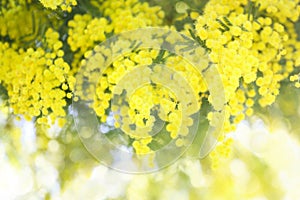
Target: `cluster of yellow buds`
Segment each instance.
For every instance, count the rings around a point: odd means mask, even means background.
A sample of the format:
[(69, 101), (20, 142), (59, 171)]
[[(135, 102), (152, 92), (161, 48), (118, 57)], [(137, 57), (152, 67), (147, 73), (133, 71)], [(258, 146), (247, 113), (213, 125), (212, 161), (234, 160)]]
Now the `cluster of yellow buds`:
[[(255, 107), (265, 107), (271, 105), (279, 94), (282, 82), (288, 79), (300, 88), (299, 74), (300, 60), (300, 44), (294, 24), (300, 17), (300, 0), (248, 0), (227, 1), (209, 0), (201, 13), (191, 12), (193, 24), (185, 23), (183, 33), (187, 33), (204, 49), (196, 49), (194, 60), (202, 62), (203, 70), (213, 63), (221, 77), (223, 89), (216, 84), (209, 88), (201, 74), (183, 57), (155, 49), (138, 49), (123, 55), (112, 62), (99, 79), (94, 96), (84, 96), (94, 89), (81, 87), (76, 94), (95, 101), (92, 106), (101, 123), (106, 123), (109, 115), (113, 113), (115, 129), (120, 129), (133, 140), (131, 144), (137, 154), (146, 154), (152, 151), (152, 144), (157, 139), (151, 134), (159, 119), (165, 122), (164, 128), (170, 139), (176, 141), (176, 146), (180, 147), (186, 144), (185, 138), (194, 122), (188, 115), (199, 111), (206, 100), (214, 106), (220, 107), (224, 106), (225, 118), (223, 130), (226, 134), (233, 131), (238, 123), (254, 114)], [(60, 126), (64, 126), (68, 107), (71, 103), (75, 85), (75, 77), (82, 65), (95, 70), (109, 55), (110, 49), (98, 49), (98, 44), (106, 40), (111, 36), (132, 30), (152, 26), (162, 26), (166, 24), (164, 11), (158, 6), (152, 6), (148, 3), (136, 0), (104, 1), (91, 0), (86, 8), (77, 8), (85, 5), (81, 0), (41, 0), (35, 3), (28, 0), (5, 1), (0, 0), (0, 84), (6, 88), (13, 113), (29, 120), (35, 119), (39, 124), (49, 125), (57, 120)], [(175, 81), (187, 80), (195, 99), (196, 104), (188, 97), (179, 101), (174, 93), (162, 84), (147, 84), (142, 86), (138, 84), (160, 78), (163, 83), (169, 82), (171, 76)], [(217, 155), (229, 155), (231, 139), (223, 135), (219, 139), (219, 145), (211, 155), (217, 164)], [(221, 109), (216, 109), (208, 113), (207, 118), (210, 124), (215, 126), (219, 123), (223, 123)], [(129, 99), (122, 101), (122, 94), (117, 86), (122, 80), (127, 92), (131, 91)], [(178, 41), (170, 35), (162, 43), (172, 46)], [(120, 51), (127, 46), (125, 41), (119, 41), (114, 52)], [(174, 77), (162, 68), (159, 64), (164, 64), (168, 70), (177, 71)], [(206, 78), (211, 84), (214, 80), (214, 76), (211, 72)], [(223, 92), (225, 93), (225, 103), (217, 96)], [(210, 60), (201, 60), (206, 52)], [(172, 27), (164, 26), (168, 30), (174, 30), (176, 26)], [(143, 74), (135, 74), (136, 69), (141, 70)], [(163, 76), (157, 78), (152, 72)], [(40, 10), (41, 5), (48, 9)], [(99, 13), (92, 12), (91, 7)], [(115, 102), (116, 96), (121, 100)], [(186, 104), (192, 105), (188, 110)]]

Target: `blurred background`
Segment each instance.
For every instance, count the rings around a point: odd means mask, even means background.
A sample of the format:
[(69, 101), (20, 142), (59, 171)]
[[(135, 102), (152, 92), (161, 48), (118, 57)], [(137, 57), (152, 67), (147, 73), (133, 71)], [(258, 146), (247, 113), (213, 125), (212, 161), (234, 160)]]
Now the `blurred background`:
[(273, 106), (267, 108), (248, 120), (242, 121), (235, 132), (229, 133), (235, 140), (230, 158), (221, 159), (219, 167), (215, 169), (211, 168), (207, 159), (200, 160), (189, 156), (185, 156), (172, 165), (155, 173), (140, 175), (136, 175), (121, 173), (108, 168), (95, 161), (84, 148), (79, 140), (70, 116), (67, 126), (62, 129), (55, 125), (51, 127), (47, 134), (40, 134), (42, 130), (31, 122), (23, 120), (17, 120), (10, 114), (10, 110), (1, 103), (0, 126), (0, 199), (200, 199), (248, 199), (255, 200), (278, 199), (294, 200), (299, 199), (300, 171), (299, 116), (300, 112), (299, 99), (299, 91), (292, 86), (287, 85), (282, 88), (282, 94)]

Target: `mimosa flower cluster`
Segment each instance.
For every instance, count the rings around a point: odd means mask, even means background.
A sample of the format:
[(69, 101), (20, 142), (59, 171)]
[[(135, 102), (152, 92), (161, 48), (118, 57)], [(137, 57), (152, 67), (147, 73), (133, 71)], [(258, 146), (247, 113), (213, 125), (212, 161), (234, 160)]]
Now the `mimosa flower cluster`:
[[(154, 107), (160, 105), (161, 109), (157, 114), (161, 120), (167, 122), (165, 128), (171, 140), (175, 140), (178, 147), (185, 145), (184, 137), (189, 133), (188, 127), (193, 124), (193, 119), (185, 117), (180, 103), (173, 93), (162, 85), (148, 85), (137, 89), (128, 100), (128, 104), (119, 107), (112, 105), (113, 92), (120, 80), (139, 66), (154, 66), (150, 71), (145, 69), (143, 76), (147, 77), (152, 70), (158, 72), (162, 69), (156, 64), (162, 64), (175, 71), (189, 83), (196, 98), (195, 112), (201, 110), (207, 101), (214, 105), (219, 103), (217, 96), (218, 90), (224, 90), (225, 96), (224, 108), (225, 120), (219, 143), (211, 155), (214, 167), (218, 166), (218, 156), (229, 156), (232, 139), (225, 134), (235, 130), (235, 126), (246, 118), (255, 115), (255, 110), (273, 104), (280, 93), (281, 85), (289, 80), (300, 89), (300, 45), (294, 23), (300, 19), (300, 0), (278, 0), (236, 0), (209, 0), (201, 12), (189, 12), (189, 20), (181, 20), (185, 28), (179, 30), (203, 47), (204, 52), (197, 52), (199, 56), (194, 59), (202, 59), (204, 54), (208, 54), (211, 63), (215, 65), (222, 79), (223, 89), (216, 86), (214, 94), (209, 90), (203, 78), (190, 63), (180, 56), (154, 49), (138, 49), (113, 61), (100, 78), (96, 90), (92, 107), (99, 118), (99, 123), (106, 123), (110, 112), (114, 113), (114, 127), (123, 131), (130, 139), (129, 145), (140, 155), (155, 151), (153, 138), (150, 133), (155, 126)], [(8, 97), (7, 101), (14, 115), (30, 120), (35, 120), (37, 124), (48, 126), (56, 122), (63, 128), (73, 96), (76, 76), (81, 66), (88, 64), (95, 65), (103, 58), (99, 55), (93, 60), (89, 60), (93, 52), (97, 52), (96, 45), (119, 33), (140, 28), (157, 26), (176, 31), (176, 25), (170, 25), (162, 8), (158, 6), (153, 6), (146, 2), (135, 0), (106, 1), (46, 0), (35, 1), (27, 0), (0, 0), (0, 83), (7, 91)], [(223, 123), (223, 120), (212, 122), (213, 117), (220, 115), (220, 110), (214, 110), (208, 113), (207, 119), (210, 124)], [(179, 130), (177, 125), (181, 120), (185, 128)], [(138, 77), (131, 77), (132, 87)], [(168, 38), (169, 43), (175, 44), (176, 40)], [(81, 88), (80, 94), (84, 94), (86, 88)], [(119, 43), (120, 49), (127, 45)], [(210, 65), (208, 60), (203, 65)]]
[[(244, 0), (234, 1), (216, 1), (212, 0), (207, 3), (204, 10), (204, 14), (198, 17), (195, 24), (196, 33), (200, 40), (209, 50), (209, 54), (212, 61), (217, 64), (220, 73), (222, 77), (225, 91), (227, 107), (227, 118), (225, 122), (224, 132), (227, 133), (233, 130), (235, 125), (246, 117), (254, 114), (253, 107), (257, 105), (263, 107), (271, 105), (279, 94), (281, 82), (289, 78), (290, 74), (299, 66), (299, 44), (293, 23), (297, 21), (299, 17), (299, 10), (300, 6), (298, 1), (248, 1)], [(228, 154), (227, 142), (226, 141), (214, 150), (221, 154)], [(299, 80), (295, 75), (291, 77), (292, 81)], [(213, 158), (215, 153), (210, 154)], [(299, 83), (295, 84), (299, 87)]]

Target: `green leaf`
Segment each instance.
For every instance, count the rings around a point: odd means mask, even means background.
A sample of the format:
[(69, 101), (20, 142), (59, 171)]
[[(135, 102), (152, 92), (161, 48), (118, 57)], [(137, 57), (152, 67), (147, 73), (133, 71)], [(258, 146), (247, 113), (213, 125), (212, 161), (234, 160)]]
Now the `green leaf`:
[(4, 100), (4, 101), (8, 100), (8, 93), (5, 87), (1, 84), (0, 85), (0, 99)]

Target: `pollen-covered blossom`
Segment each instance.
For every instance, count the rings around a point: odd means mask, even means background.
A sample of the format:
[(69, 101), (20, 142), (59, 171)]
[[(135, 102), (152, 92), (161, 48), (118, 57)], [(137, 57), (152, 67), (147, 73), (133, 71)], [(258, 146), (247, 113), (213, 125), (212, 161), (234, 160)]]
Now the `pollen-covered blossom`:
[(106, 17), (108, 15), (112, 22), (112, 26), (114, 27), (114, 33), (119, 33), (124, 31), (131, 30), (148, 26), (154, 26), (161, 25), (164, 17), (164, 13), (159, 6), (154, 6), (156, 7), (151, 6), (146, 2), (142, 3), (137, 0), (121, 0), (117, 2), (111, 1), (104, 1), (100, 7)]
[(83, 55), (87, 50), (91, 50), (95, 45), (107, 39), (107, 35), (110, 35), (112, 33), (117, 34), (126, 31), (149, 26), (156, 26), (161, 25), (163, 20), (164, 14), (160, 7), (152, 7), (147, 3), (141, 3), (137, 0), (116, 1), (118, 2), (110, 1), (105, 1), (98, 6), (99, 11), (103, 13), (104, 17), (94, 17), (90, 14), (76, 14), (73, 19), (68, 22), (69, 30), (68, 44), (70, 45), (72, 51), (76, 52), (74, 56), (74, 59), (72, 64), (73, 68), (78, 69), (80, 64), (80, 59), (82, 59)]
[[(0, 13), (0, 35), (3, 37), (8, 36), (12, 39), (16, 40), (20, 40), (21, 38), (24, 40), (30, 38), (30, 35), (34, 35), (35, 28), (32, 19), (31, 15), (39, 15), (39, 12), (33, 13), (33, 10), (25, 9), (25, 5), (17, 5), (11, 8), (2, 8), (1, 12)], [(22, 29), (19, 28), (22, 27)]]
[[(187, 115), (195, 112), (200, 109), (201, 103), (201, 99), (198, 95), (193, 104), (189, 98), (179, 100), (175, 94), (162, 83), (171, 81), (167, 71), (160, 66), (155, 64), (154, 61), (160, 53), (156, 50), (143, 50), (131, 53), (113, 62), (113, 64), (104, 71), (96, 90), (96, 95), (93, 106), (97, 114), (100, 118), (101, 122), (105, 123), (111, 110), (114, 114), (114, 126), (126, 134), (134, 140), (133, 146), (137, 154), (147, 154), (153, 150), (149, 147), (155, 140), (151, 134), (158, 119), (167, 123), (165, 129), (168, 133), (170, 138), (176, 140), (175, 145), (179, 147), (185, 145), (185, 137), (189, 132), (189, 127), (193, 125), (193, 119)], [(202, 92), (207, 90), (201, 78), (192, 66), (181, 58), (166, 55), (166, 66), (173, 70), (178, 70), (178, 75), (174, 77), (182, 76), (188, 80), (191, 76), (193, 81), (190, 85), (194, 93)], [(97, 62), (104, 59), (100, 53), (96, 53), (91, 57), (82, 63), (89, 66), (97, 66)], [(123, 103), (116, 103), (116, 95), (122, 95), (123, 89), (128, 96)], [(184, 110), (182, 104), (189, 104), (195, 106), (189, 110)], [(150, 66), (154, 64), (153, 69), (140, 66)], [(78, 91), (77, 95), (85, 97), (87, 95), (80, 95), (82, 91)], [(149, 84), (155, 82), (159, 80), (161, 84)], [(183, 84), (181, 79), (177, 82)], [(173, 86), (173, 89), (179, 86)], [(121, 89), (122, 86), (126, 88)]]
[[(195, 24), (197, 34), (201, 40), (209, 50), (210, 58), (217, 66), (222, 77), (225, 91), (227, 106), (227, 118), (225, 122), (224, 132), (229, 132), (234, 129), (233, 125), (237, 124), (247, 116), (253, 115), (253, 109), (254, 103), (258, 104), (263, 107), (270, 105), (274, 102), (279, 92), (281, 81), (289, 77), (293, 70), (298, 65), (294, 47), (299, 46), (292, 28), (290, 24), (289, 20), (294, 21), (298, 19), (299, 15), (299, 6), (297, 1), (226, 1), (215, 1), (213, 0), (208, 2), (204, 10), (204, 14), (199, 16)], [(214, 150), (220, 154), (228, 155), (227, 150), (220, 150), (221, 146), (225, 147), (229, 144), (226, 139), (219, 139), (225, 143)], [(291, 77), (291, 81), (299, 80), (297, 75)], [(285, 68), (281, 65), (285, 62)], [(296, 87), (300, 85), (296, 83)]]
[(57, 119), (60, 126), (63, 126), (65, 120), (66, 112), (64, 108), (67, 104), (65, 99), (68, 90), (71, 90), (74, 83), (74, 78), (68, 75), (70, 68), (68, 64), (64, 61), (62, 57), (64, 54), (61, 49), (63, 44), (59, 39), (59, 34), (55, 31), (51, 29), (47, 29), (45, 36), (46, 40), (44, 44), (47, 48), (48, 52), (41, 48), (33, 49), (34, 48), (25, 49), (17, 49), (7, 43), (0, 43), (1, 49), (0, 53), (1, 57), (0, 65), (1, 67), (0, 78), (1, 84), (5, 86), (8, 92), (9, 99), (9, 103), (13, 110), (14, 114), (18, 115), (22, 115), (29, 120), (35, 117), (38, 123), (45, 124), (54, 123)]
[(77, 0), (39, 0), (42, 5), (46, 8), (48, 8), (54, 10), (58, 8), (62, 9), (64, 11), (70, 12), (72, 11), (72, 7), (77, 5)]
[[(113, 127), (122, 131), (129, 140), (128, 146), (132, 147), (138, 155), (152, 153), (156, 150), (154, 144), (159, 143), (160, 139), (153, 132), (158, 126), (160, 120), (164, 122), (161, 128), (166, 140), (172, 140), (179, 149), (187, 144), (186, 138), (195, 122), (189, 115), (206, 109), (207, 104), (211, 104), (214, 109), (209, 112), (207, 118), (209, 125), (215, 127), (221, 124), (225, 133), (235, 130), (235, 126), (248, 117), (254, 115), (257, 108), (266, 107), (273, 104), (280, 92), (281, 83), (288, 80), (300, 89), (300, 47), (299, 36), (294, 26), (300, 15), (299, 0), (239, 0), (235, 1), (223, 0), (209, 0), (201, 13), (194, 9), (188, 9), (190, 19), (181, 21), (183, 28), (177, 28), (204, 48), (195, 50), (193, 60), (202, 64), (202, 69), (211, 69), (210, 66), (215, 66), (217, 70), (209, 73), (205, 77), (190, 63), (183, 57), (155, 49), (141, 49), (137, 49), (112, 61), (100, 77), (93, 77), (98, 83), (94, 90), (91, 85), (77, 88), (76, 94), (80, 97), (93, 100), (92, 108), (99, 119), (99, 123), (106, 123), (109, 115), (113, 115)], [(132, 0), (93, 0), (89, 1), (63, 0), (42, 0), (38, 1), (24, 0), (0, 0), (0, 84), (7, 90), (9, 106), (14, 114), (47, 126), (57, 121), (60, 126), (64, 125), (70, 104), (79, 98), (73, 95), (75, 84), (75, 77), (82, 66), (88, 66), (93, 70), (97, 71), (99, 63), (103, 63), (110, 56), (110, 49), (102, 49), (97, 45), (113, 36), (128, 31), (146, 27), (160, 26), (173, 31), (177, 26), (170, 25), (163, 9), (144, 1)], [(213, 166), (217, 168), (219, 155), (229, 156), (232, 139), (223, 133), (218, 139), (219, 143), (211, 155)], [(177, 39), (166, 35), (166, 41), (159, 41), (166, 46), (173, 46), (177, 52)], [(128, 47), (125, 40), (114, 46), (116, 52)], [(224, 88), (215, 83), (214, 79), (219, 72)], [(177, 81), (177, 94), (171, 90), (175, 84), (171, 81)], [(218, 96), (225, 90), (225, 103)], [(185, 93), (180, 91), (185, 83), (189, 90)], [(126, 98), (122, 99), (123, 92), (132, 93)], [(204, 54), (209, 54), (209, 59), (202, 59)], [(223, 125), (222, 113), (226, 117)], [(160, 79), (161, 84), (153, 83)], [(193, 43), (187, 48), (194, 48)], [(209, 88), (207, 82), (211, 84)]]

